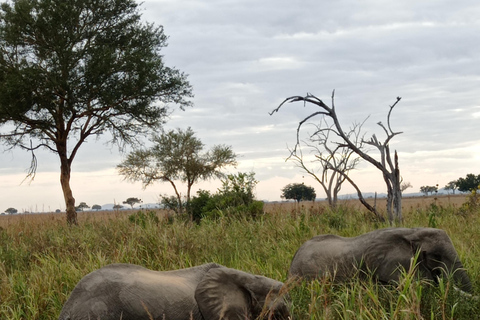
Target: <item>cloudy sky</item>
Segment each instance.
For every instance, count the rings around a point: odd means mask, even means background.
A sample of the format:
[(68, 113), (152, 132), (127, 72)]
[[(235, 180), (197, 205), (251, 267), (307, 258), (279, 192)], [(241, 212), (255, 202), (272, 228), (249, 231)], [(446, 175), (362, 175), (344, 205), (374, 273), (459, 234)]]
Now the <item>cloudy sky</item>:
[[(375, 133), (382, 141), (385, 137), (377, 122), (385, 122), (389, 107), (399, 96), (403, 98), (393, 111), (391, 122), (393, 130), (404, 132), (392, 140), (391, 147), (398, 151), (402, 177), (414, 186), (406, 192), (417, 192), (421, 186), (438, 184), (442, 187), (449, 182), (470, 173), (479, 174), (480, 148), (479, 131), (480, 111), (480, 4), (477, 0), (443, 1), (341, 0), (337, 1), (209, 0), (146, 0), (141, 7), (145, 21), (163, 25), (170, 44), (164, 51), (166, 64), (187, 73), (194, 90), (194, 107), (173, 113), (166, 127), (170, 129), (191, 127), (208, 148), (216, 144), (229, 144), (239, 156), (239, 166), (231, 172), (254, 171), (258, 180), (257, 199), (280, 200), (280, 189), (288, 183), (303, 182), (314, 187), (319, 197), (325, 196), (319, 185), (303, 173), (290, 161), (285, 162), (289, 148), (295, 145), (297, 123), (318, 109), (298, 103), (285, 105), (277, 114), (269, 115), (286, 97), (311, 93), (330, 104), (331, 93), (335, 88), (335, 105), (342, 125), (346, 128), (369, 117), (363, 128), (367, 138)], [(81, 150), (73, 164), (72, 187), (77, 203), (83, 201), (90, 205), (122, 202), (128, 197), (140, 197), (146, 202), (156, 202), (160, 193), (174, 194), (168, 184), (156, 184), (143, 190), (141, 185), (123, 181), (114, 168), (124, 157), (115, 149), (91, 139)], [(46, 211), (65, 208), (59, 180), (59, 162), (56, 155), (46, 152), (38, 152), (38, 172), (33, 183), (22, 182), (30, 162), (29, 155), (19, 150), (1, 153), (0, 166), (0, 211), (12, 206), (21, 211)], [(365, 192), (386, 192), (380, 171), (364, 162), (351, 176)], [(207, 182), (196, 187), (215, 191), (219, 184)], [(342, 194), (352, 193), (353, 189), (345, 185)]]

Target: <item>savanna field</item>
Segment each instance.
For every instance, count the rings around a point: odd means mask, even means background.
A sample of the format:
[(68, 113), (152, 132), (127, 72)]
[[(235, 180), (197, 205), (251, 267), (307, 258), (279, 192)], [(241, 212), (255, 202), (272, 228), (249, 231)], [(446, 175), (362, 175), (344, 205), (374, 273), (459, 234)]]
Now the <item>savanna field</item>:
[[(376, 221), (355, 200), (343, 201), (338, 208), (332, 211), (322, 202), (304, 202), (297, 206), (291, 203), (264, 205), (265, 214), (255, 219), (223, 216), (215, 220), (204, 220), (198, 225), (185, 219), (169, 218), (164, 211), (151, 211), (91, 212), (79, 213), (79, 226), (67, 226), (64, 214), (48, 214), (0, 216), (0, 319), (57, 319), (61, 309), (75, 285), (84, 275), (107, 264), (119, 262), (137, 264), (155, 270), (168, 270), (184, 268), (210, 262), (214, 262), (233, 268), (285, 281), (292, 257), (301, 244), (315, 235), (329, 233), (345, 236), (354, 236), (390, 225)], [(334, 285), (327, 279), (309, 283), (286, 282), (292, 303), (290, 309), (294, 319), (480, 319), (480, 299), (463, 295), (454, 290), (450, 281), (441, 281), (438, 287), (416, 279), (407, 272), (397, 285), (378, 286), (371, 282), (352, 281), (346, 284)], [(465, 207), (464, 202), (471, 202), (471, 197), (463, 195), (452, 196), (403, 198), (404, 227), (435, 227), (443, 229), (449, 234), (472, 281), (475, 295), (480, 295), (479, 207), (473, 203)], [(377, 207), (384, 208), (384, 200), (378, 200)]]

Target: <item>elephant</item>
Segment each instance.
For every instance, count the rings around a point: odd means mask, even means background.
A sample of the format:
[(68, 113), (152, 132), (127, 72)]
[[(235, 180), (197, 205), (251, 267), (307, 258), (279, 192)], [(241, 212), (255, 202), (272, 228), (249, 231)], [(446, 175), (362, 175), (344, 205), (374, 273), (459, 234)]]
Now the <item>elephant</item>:
[(153, 271), (137, 265), (117, 263), (105, 266), (84, 276), (75, 287), (62, 309), (58, 320), (85, 320), (89, 319), (120, 320), (152, 319), (157, 320), (205, 320), (256, 319), (260, 316), (266, 319), (289, 319), (288, 299), (282, 292), (283, 283), (266, 277), (255, 275), (213, 263), (205, 264), (189, 268), (169, 271)]
[(397, 283), (402, 272), (400, 266), (408, 271), (413, 257), (418, 253), (417, 264), (417, 274), (422, 278), (438, 282), (438, 277), (453, 274), (452, 278), (460, 290), (470, 293), (472, 289), (472, 284), (447, 233), (443, 230), (432, 228), (386, 228), (373, 231), (351, 238), (329, 234), (316, 236), (302, 244), (295, 254), (291, 263), (289, 271), (289, 277), (299, 277), (307, 280), (322, 277), (328, 274), (332, 277), (334, 282), (345, 282), (357, 274), (361, 277), (371, 276), (376, 281), (381, 284)]

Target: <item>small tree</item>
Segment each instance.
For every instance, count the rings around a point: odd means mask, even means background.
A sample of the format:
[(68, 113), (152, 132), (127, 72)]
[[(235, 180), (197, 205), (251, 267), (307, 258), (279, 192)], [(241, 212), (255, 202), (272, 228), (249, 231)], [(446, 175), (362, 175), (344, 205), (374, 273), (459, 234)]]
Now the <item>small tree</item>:
[(220, 169), (230, 165), (236, 165), (236, 155), (229, 146), (217, 145), (205, 153), (201, 153), (204, 147), (200, 139), (196, 138), (190, 126), (186, 131), (179, 129), (167, 132), (158, 136), (153, 137), (153, 147), (149, 149), (139, 149), (129, 154), (125, 160), (117, 166), (120, 174), (130, 181), (141, 181), (144, 188), (157, 181), (169, 182), (172, 186), (177, 197), (180, 213), (183, 209), (182, 198), (176, 184), (178, 180), (187, 184), (187, 193), (186, 197), (188, 205), (190, 198), (191, 187), (200, 180), (207, 180), (215, 177), (219, 178), (224, 176)]
[(80, 203), (76, 208), (77, 211), (83, 211), (85, 209), (91, 208), (84, 202), (80, 202)]
[(459, 191), (464, 192), (470, 192), (479, 189), (480, 183), (480, 175), (468, 174), (467, 174), (465, 178), (459, 178), (455, 183)]
[(177, 213), (181, 213), (179, 210), (185, 206), (187, 204), (183, 203), (179, 203), (179, 200), (177, 196), (170, 195), (164, 194), (165, 195), (160, 195), (159, 203), (162, 207), (166, 209), (171, 210)]
[(255, 178), (255, 172), (245, 173), (239, 172), (236, 174), (230, 174), (225, 177), (222, 181), (222, 188), (218, 189), (218, 193), (225, 197), (230, 198), (229, 202), (229, 206), (234, 206), (245, 205), (250, 203), (254, 200), (255, 196), (255, 188), (258, 182)]
[(5, 212), (9, 214), (15, 214), (19, 211), (16, 209), (11, 207), (5, 210)]
[(94, 204), (92, 207), (92, 209), (97, 211), (102, 209), (102, 206), (97, 204)]
[(245, 217), (254, 219), (263, 213), (263, 202), (255, 200), (255, 187), (258, 182), (255, 178), (255, 172), (245, 173), (240, 172), (236, 174), (231, 174), (222, 179), (222, 188), (219, 188), (215, 194), (211, 195), (210, 192), (202, 190), (197, 191), (197, 196), (193, 197), (188, 206), (188, 212), (192, 220), (199, 223), (202, 218), (206, 216), (212, 218), (216, 218), (224, 215)]
[(438, 187), (436, 186), (423, 186), (421, 187), (420, 188), (420, 192), (424, 193), (427, 197), (429, 194), (433, 194), (433, 192), (438, 192)]
[(167, 67), (160, 51), (167, 45), (167, 37), (163, 32), (163, 27), (142, 21), (137, 2), (133, 0), (106, 0), (84, 1), (47, 0), (25, 1), (3, 1), (0, 11), (0, 126), (4, 129), (0, 134), (0, 140), (10, 148), (19, 147), (32, 153), (32, 160), (28, 177), (34, 178), (38, 162), (33, 151), (43, 147), (59, 156), (60, 180), (66, 206), (66, 216), (69, 224), (77, 224), (74, 195), (70, 185), (72, 165), (80, 147), (90, 138), (100, 136), (107, 132), (111, 143), (116, 143), (122, 149), (125, 143), (136, 143), (140, 136), (161, 128), (168, 114), (167, 104), (174, 103), (183, 107), (191, 104), (188, 98), (192, 96), (191, 88), (184, 75), (177, 70)]
[(129, 199), (128, 197), (126, 201), (123, 201), (123, 204), (127, 204), (131, 206), (132, 210), (133, 208), (133, 206), (138, 203), (142, 203), (142, 200), (137, 198), (131, 197)]
[(282, 191), (281, 198), (294, 200), (298, 203), (303, 200), (308, 201), (314, 201), (316, 197), (315, 189), (313, 187), (307, 186), (302, 183), (292, 183), (294, 184), (289, 184), (284, 187), (281, 191)]
[(453, 180), (446, 184), (444, 188), (447, 192), (448, 194), (450, 190), (451, 190), (454, 195), (455, 193), (456, 188), (457, 190), (457, 184), (456, 186), (457, 181), (455, 180)]
[(115, 204), (113, 207), (114, 210), (119, 210), (123, 208), (123, 206), (119, 204)]

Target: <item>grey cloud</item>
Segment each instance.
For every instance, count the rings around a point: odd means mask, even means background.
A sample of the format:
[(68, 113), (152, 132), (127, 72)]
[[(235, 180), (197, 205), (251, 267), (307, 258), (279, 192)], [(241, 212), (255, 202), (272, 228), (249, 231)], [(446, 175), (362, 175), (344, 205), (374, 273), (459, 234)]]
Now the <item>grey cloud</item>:
[[(479, 112), (480, 62), (478, 53), (480, 49), (480, 4), (476, 1), (364, 1), (349, 0), (331, 1), (213, 1), (151, 0), (144, 3), (143, 19), (164, 26), (170, 44), (164, 51), (166, 63), (188, 74), (195, 93), (195, 106), (184, 111), (174, 111), (166, 128), (191, 127), (206, 145), (229, 144), (240, 156), (241, 168), (258, 167), (257, 178), (286, 177), (291, 178), (300, 171), (284, 160), (288, 155), (287, 146), (294, 146), (298, 122), (317, 109), (313, 106), (304, 107), (301, 103), (285, 105), (278, 114), (267, 115), (287, 97), (312, 93), (331, 105), (331, 93), (334, 88), (336, 108), (344, 128), (369, 116), (364, 128), (367, 137), (374, 133), (381, 137), (383, 132), (376, 122), (385, 122), (388, 109), (398, 95), (403, 98), (392, 114), (392, 128), (404, 133), (392, 139), (392, 146), (404, 155), (405, 161), (400, 168), (412, 168), (405, 162), (428, 166), (435, 171), (430, 152), (442, 157), (467, 156), (477, 142), (478, 120), (474, 115)], [(120, 162), (122, 155), (93, 140), (82, 148), (73, 170), (85, 171), (111, 167)], [(19, 164), (30, 161), (24, 155), (19, 157), (25, 160), (1, 164), (18, 170)], [(46, 166), (58, 171), (58, 163), (47, 160)], [(466, 171), (472, 162), (464, 162)], [(45, 164), (39, 157), (40, 169)]]

